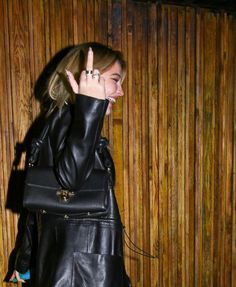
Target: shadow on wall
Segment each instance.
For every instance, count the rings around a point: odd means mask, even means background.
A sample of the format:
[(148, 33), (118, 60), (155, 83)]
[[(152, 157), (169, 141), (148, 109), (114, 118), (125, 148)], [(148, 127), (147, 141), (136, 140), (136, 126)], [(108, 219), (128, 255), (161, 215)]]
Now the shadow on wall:
[(46, 89), (47, 81), (55, 70), (62, 57), (63, 57), (70, 51), (73, 46), (70, 46), (63, 49), (56, 54), (45, 67), (41, 73), (35, 84), (34, 91), (34, 95), (36, 99), (40, 104), (40, 113), (39, 115), (32, 124), (26, 134), (24, 140), (20, 143), (18, 142), (15, 147), (15, 154), (9, 181), (8, 186), (7, 198), (5, 207), (15, 213), (21, 213), (23, 193), (25, 174), (25, 170), (19, 170), (19, 166), (21, 159), (22, 155), (26, 152), (26, 164), (29, 155), (32, 139), (38, 137), (44, 125), (45, 121), (46, 114), (51, 104), (51, 98), (43, 96), (43, 93)]
[[(15, 146), (15, 153), (8, 185), (7, 197), (6, 201), (5, 208), (15, 213), (20, 214), (18, 225), (18, 231), (16, 239), (15, 247), (11, 253), (9, 257), (8, 267), (8, 271), (4, 279), (5, 282), (8, 282), (13, 272), (17, 253), (21, 245), (25, 231), (28, 214), (28, 211), (24, 209), (22, 205), (25, 176), (26, 164), (24, 170), (18, 168), (23, 154), (26, 153), (26, 162), (27, 163), (30, 151), (31, 145), (32, 140), (40, 135), (41, 130), (43, 129), (47, 112), (51, 104), (50, 98), (42, 96), (42, 92), (45, 88), (48, 80), (58, 64), (62, 57), (63, 57), (70, 51), (73, 46), (68, 46), (57, 53), (50, 61), (45, 67), (41, 73), (35, 84), (34, 91), (34, 95), (36, 99), (40, 104), (40, 114), (34, 121), (31, 125), (26, 134), (24, 140), (20, 143), (18, 142)], [(36, 229), (32, 226), (33, 230), (35, 234), (33, 242), (35, 242), (37, 238)], [(23, 286), (31, 286), (30, 282), (23, 284)], [(35, 254), (36, 250), (31, 255)]]

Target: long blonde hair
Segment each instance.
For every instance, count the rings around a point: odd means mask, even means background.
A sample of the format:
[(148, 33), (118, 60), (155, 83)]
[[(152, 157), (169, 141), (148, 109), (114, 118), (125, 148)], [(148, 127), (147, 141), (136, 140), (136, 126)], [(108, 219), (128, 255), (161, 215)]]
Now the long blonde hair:
[(94, 69), (99, 69), (100, 73), (102, 73), (111, 66), (117, 61), (121, 65), (122, 73), (122, 80), (124, 79), (126, 71), (126, 64), (124, 60), (121, 52), (113, 50), (110, 48), (102, 44), (94, 42), (88, 42), (90, 43), (85, 43), (71, 47), (69, 51), (59, 62), (56, 68), (51, 75), (44, 91), (44, 95), (49, 96), (53, 100), (50, 107), (49, 112), (50, 113), (56, 108), (61, 109), (66, 102), (73, 102), (75, 99), (75, 95), (72, 90), (68, 82), (65, 72), (66, 69), (73, 73), (78, 81), (81, 71), (85, 69), (88, 51), (89, 47), (91, 47), (94, 53)]

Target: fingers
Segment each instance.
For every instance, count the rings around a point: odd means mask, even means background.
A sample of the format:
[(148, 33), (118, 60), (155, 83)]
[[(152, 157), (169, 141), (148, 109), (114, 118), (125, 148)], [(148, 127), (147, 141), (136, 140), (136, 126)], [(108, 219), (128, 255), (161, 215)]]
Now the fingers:
[(100, 80), (100, 73), (98, 69), (94, 69), (93, 72), (92, 78), (98, 81)]
[(79, 84), (76, 81), (73, 75), (70, 71), (66, 70), (66, 73), (70, 84), (74, 92), (74, 93), (78, 94), (78, 93), (96, 98), (101, 99), (105, 99), (105, 83), (104, 78), (100, 77), (100, 73), (98, 69), (93, 69), (93, 65), (94, 55), (92, 50), (90, 46), (87, 57), (86, 70), (82, 71), (80, 75)]
[(25, 283), (25, 280), (21, 279), (18, 271), (15, 270), (10, 278), (10, 281), (13, 281), (15, 279), (19, 282)]
[(89, 71), (93, 71), (93, 52), (91, 47), (89, 47), (88, 56), (87, 54), (87, 59), (86, 70)]
[(105, 80), (101, 75), (99, 81), (101, 85), (105, 88)]
[(74, 77), (74, 76), (69, 70), (65, 70), (66, 74), (68, 78), (68, 80), (74, 93), (77, 94), (79, 93), (79, 86), (77, 82)]
[(25, 281), (24, 280), (20, 278), (19, 272), (15, 271), (15, 276), (18, 282), (22, 282), (25, 283)]
[(13, 280), (16, 276), (15, 277), (15, 272), (13, 272), (13, 273), (9, 280), (12, 281), (13, 281)]
[(86, 81), (87, 77), (86, 72), (87, 71), (83, 70), (80, 75), (80, 83)]
[(91, 74), (86, 73), (86, 71), (85, 70), (81, 72), (80, 79), (80, 85), (84, 83), (84, 82), (88, 83), (92, 82), (96, 81), (94, 82), (99, 82), (100, 80), (100, 73), (98, 69), (94, 69)]

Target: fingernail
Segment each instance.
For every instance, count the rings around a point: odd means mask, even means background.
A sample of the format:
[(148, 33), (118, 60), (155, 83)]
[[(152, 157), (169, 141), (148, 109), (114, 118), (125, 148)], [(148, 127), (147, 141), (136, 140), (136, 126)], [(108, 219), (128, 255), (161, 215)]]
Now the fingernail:
[(90, 46), (89, 48), (89, 52), (92, 52), (92, 48)]
[(65, 72), (68, 78), (69, 76), (70, 78), (70, 72), (66, 69), (65, 68)]

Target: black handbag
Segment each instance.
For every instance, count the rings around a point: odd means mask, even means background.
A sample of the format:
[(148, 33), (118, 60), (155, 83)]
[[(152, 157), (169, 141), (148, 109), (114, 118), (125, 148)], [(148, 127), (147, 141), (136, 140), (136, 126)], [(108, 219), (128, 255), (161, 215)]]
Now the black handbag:
[(43, 130), (39, 138), (33, 141), (27, 169), (24, 189), (23, 206), (31, 211), (35, 211), (43, 213), (62, 215), (65, 217), (78, 216), (90, 216), (99, 215), (103, 216), (107, 213), (109, 193), (109, 189), (112, 188), (111, 181), (111, 176), (108, 169), (101, 170), (97, 169), (92, 171), (79, 190), (67, 190), (60, 185), (55, 175), (53, 167), (43, 167), (35, 165), (37, 161), (41, 146), (47, 135), (49, 127), (48, 124)]

